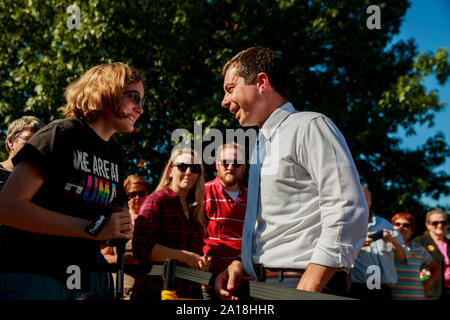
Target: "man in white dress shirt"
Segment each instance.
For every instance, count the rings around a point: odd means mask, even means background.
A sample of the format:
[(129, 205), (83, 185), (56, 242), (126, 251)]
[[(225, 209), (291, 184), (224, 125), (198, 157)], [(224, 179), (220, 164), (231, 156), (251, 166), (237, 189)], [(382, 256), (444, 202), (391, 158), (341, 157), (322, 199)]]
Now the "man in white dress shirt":
[[(216, 279), (216, 291), (222, 299), (239, 299), (235, 293), (246, 273), (256, 280), (294, 287), (300, 290), (345, 295), (348, 289), (348, 271), (366, 238), (368, 211), (356, 168), (344, 138), (332, 121), (322, 114), (311, 112), (297, 112), (288, 100), (288, 83), (287, 72), (279, 55), (267, 48), (254, 47), (242, 51), (226, 63), (223, 69), (225, 95), (222, 102), (223, 107), (228, 108), (242, 126), (258, 126), (260, 130), (259, 141), (253, 153), (250, 171), (246, 218), (243, 234), (242, 261), (235, 260)], [(251, 221), (251, 198), (254, 202), (256, 221)], [(255, 151), (258, 155), (259, 167), (255, 166)], [(249, 249), (245, 249), (244, 239), (248, 239)]]

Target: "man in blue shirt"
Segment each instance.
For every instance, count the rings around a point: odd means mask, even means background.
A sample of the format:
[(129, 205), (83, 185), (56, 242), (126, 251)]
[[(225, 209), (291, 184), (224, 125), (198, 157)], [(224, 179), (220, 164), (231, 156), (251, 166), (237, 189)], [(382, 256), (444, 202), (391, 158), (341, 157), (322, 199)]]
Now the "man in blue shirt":
[[(368, 299), (391, 300), (392, 297), (390, 285), (397, 283), (397, 274), (395, 261), (406, 261), (406, 254), (402, 244), (404, 244), (402, 237), (391, 225), (387, 220), (374, 214), (370, 209), (372, 201), (370, 193), (367, 187), (362, 186), (369, 210), (368, 237), (365, 242), (352, 266), (351, 271), (352, 284), (349, 294), (352, 297), (360, 299)], [(383, 229), (383, 234), (382, 238), (376, 239), (372, 239), (373, 234)]]

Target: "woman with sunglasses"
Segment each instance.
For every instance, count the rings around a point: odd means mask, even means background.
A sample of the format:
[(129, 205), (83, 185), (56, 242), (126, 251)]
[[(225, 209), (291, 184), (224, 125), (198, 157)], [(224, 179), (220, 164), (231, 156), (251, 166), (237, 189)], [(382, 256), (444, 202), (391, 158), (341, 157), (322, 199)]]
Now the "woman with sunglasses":
[[(139, 213), (139, 211), (146, 198), (150, 193), (151, 189), (149, 183), (143, 178), (137, 175), (129, 175), (124, 182), (124, 191), (128, 198), (128, 209), (130, 213), (133, 224)], [(134, 275), (128, 274), (124, 274), (124, 293), (123, 300), (129, 300), (131, 296), (131, 291), (134, 284)], [(102, 253), (107, 261), (111, 264), (117, 263), (117, 254), (115, 248), (110, 246), (106, 246), (102, 248)], [(138, 260), (132, 255), (132, 243), (131, 239), (126, 244), (124, 258), (124, 264), (138, 264)], [(114, 279), (115, 281), (115, 274), (113, 274)]]
[(427, 229), (424, 234), (413, 239), (413, 241), (421, 244), (425, 248), (426, 248), (435, 261), (441, 266), (441, 277), (432, 287), (426, 295), (427, 298), (432, 299), (438, 299), (440, 298), (444, 300), (450, 298), (450, 241), (446, 238), (447, 228), (447, 216), (445, 212), (441, 210), (431, 210), (426, 215), (425, 224)]
[(128, 205), (129, 211), (132, 217), (133, 221), (136, 219), (139, 213), (140, 209), (144, 202), (146, 198), (151, 192), (150, 186), (148, 182), (143, 178), (139, 176), (135, 175), (129, 175), (124, 182), (124, 191), (128, 198)]
[(0, 224), (8, 226), (9, 230), (0, 245), (0, 299), (45, 300), (110, 299), (113, 291), (110, 273), (92, 271), (92, 267), (100, 263), (106, 263), (100, 251), (101, 241), (112, 239), (130, 239), (132, 235), (131, 217), (127, 210), (113, 213), (98, 234), (91, 232), (100, 210), (115, 200), (124, 198), (121, 148), (110, 139), (117, 132), (133, 132), (135, 123), (143, 112), (143, 77), (138, 71), (122, 63), (109, 63), (93, 67), (68, 86), (65, 92), (66, 104), (63, 113), (67, 118), (54, 121), (35, 133), (13, 159), (15, 168), (0, 194)]
[[(404, 247), (407, 255), (407, 261), (403, 263), (396, 262), (398, 278), (398, 282), (392, 286), (392, 296), (394, 300), (424, 300), (426, 293), (440, 277), (440, 267), (432, 258), (426, 249), (418, 243), (410, 242), (410, 238), (415, 229), (415, 219), (410, 213), (402, 212), (394, 215), (391, 219), (391, 223), (394, 229), (399, 231), (403, 238), (405, 243)], [(423, 266), (430, 270), (431, 274), (430, 278), (422, 283), (420, 276), (420, 272)]]
[[(161, 179), (155, 191), (147, 197), (136, 220), (133, 238), (133, 253), (140, 263), (163, 262), (167, 259), (176, 259), (181, 265), (185, 265), (191, 268), (205, 271), (209, 271), (210, 259), (202, 255), (202, 251), (204, 232), (204, 219), (202, 209), (202, 200), (204, 189), (204, 169), (200, 159), (194, 150), (183, 148), (176, 148), (173, 152), (163, 171)], [(161, 299), (162, 278), (137, 276), (132, 292), (132, 299)], [(176, 279), (176, 295), (181, 298), (202, 298), (200, 285), (184, 280)]]

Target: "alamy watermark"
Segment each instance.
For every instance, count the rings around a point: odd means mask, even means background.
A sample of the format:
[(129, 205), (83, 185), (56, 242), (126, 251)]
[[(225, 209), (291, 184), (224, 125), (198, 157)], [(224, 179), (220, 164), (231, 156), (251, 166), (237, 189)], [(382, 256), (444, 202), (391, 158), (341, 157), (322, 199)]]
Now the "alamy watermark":
[(70, 15), (67, 19), (67, 27), (71, 30), (75, 29), (79, 30), (81, 26), (81, 11), (78, 5), (73, 4), (68, 7), (67, 8), (66, 13)]
[(366, 24), (367, 28), (371, 30), (376, 29), (381, 29), (381, 11), (379, 6), (375, 5), (369, 5), (371, 6), (367, 7), (366, 12), (367, 14), (371, 14), (366, 21)]
[(75, 265), (71, 265), (67, 267), (66, 273), (69, 275), (66, 281), (66, 286), (69, 290), (73, 290), (75, 289), (80, 290), (81, 288), (81, 270), (79, 266)]
[[(225, 137), (220, 129), (210, 128), (203, 133), (202, 121), (195, 121), (193, 134), (188, 130), (183, 128), (179, 128), (173, 131), (171, 136), (171, 140), (175, 145), (172, 150), (172, 153), (181, 148), (189, 148), (194, 149), (197, 154), (201, 156), (203, 163), (209, 165), (213, 165), (215, 161), (215, 156), (219, 147), (223, 144), (235, 142), (245, 148), (247, 139), (250, 149), (247, 153), (249, 164), (257, 164), (256, 152), (253, 154), (255, 144), (258, 138), (258, 132), (253, 128), (245, 130), (241, 129), (226, 129), (225, 133)], [(270, 175), (275, 174), (278, 170), (279, 162), (280, 146), (279, 134), (277, 134), (277, 129), (260, 129), (263, 137), (271, 137), (270, 143), (264, 143), (264, 139), (259, 142), (265, 146), (264, 153), (260, 153), (260, 158), (263, 164), (261, 168), (261, 175)], [(204, 148), (205, 142), (209, 142)]]
[(377, 289), (381, 289), (381, 270), (379, 266), (377, 265), (371, 265), (367, 267), (366, 273), (371, 275), (367, 278), (366, 282), (367, 288), (370, 290)]
[[(70, 290), (75, 290), (73, 289), (81, 290), (81, 268), (77, 265), (71, 265), (67, 267), (66, 272), (68, 275), (66, 282), (66, 287)], [(377, 265), (371, 265), (367, 267), (366, 273), (371, 275), (366, 280), (367, 289), (371, 290), (376, 289), (381, 289), (381, 268)]]

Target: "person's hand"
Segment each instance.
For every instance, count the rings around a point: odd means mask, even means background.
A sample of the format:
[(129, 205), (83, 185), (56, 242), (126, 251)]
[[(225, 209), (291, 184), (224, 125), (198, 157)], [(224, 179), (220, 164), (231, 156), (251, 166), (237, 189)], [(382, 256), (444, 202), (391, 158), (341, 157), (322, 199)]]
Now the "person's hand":
[(116, 212), (112, 213), (105, 225), (104, 229), (94, 238), (101, 241), (103, 240), (118, 239), (131, 239), (133, 234), (133, 230), (132, 219), (130, 213), (126, 210), (124, 211)]
[(182, 261), (187, 264), (190, 268), (197, 270), (205, 271), (209, 270), (210, 261), (207, 260), (207, 258), (196, 253), (188, 251), (183, 250), (183, 259)]
[(363, 246), (369, 246), (373, 243), (373, 239), (368, 236), (370, 236), (374, 233), (370, 232), (368, 232), (367, 235), (365, 242), (364, 241)]
[(432, 280), (431, 282), (430, 279), (424, 282), (423, 283), (424, 292), (425, 294), (428, 293), (431, 288), (433, 283), (432, 284)]
[(391, 242), (391, 244), (394, 239), (395, 238), (393, 234), (390, 230), (384, 229), (383, 228), (384, 234), (383, 241), (387, 243), (387, 242)]
[(132, 253), (128, 252), (124, 254), (124, 264), (131, 264), (135, 265), (139, 264), (139, 262), (138, 260)]
[(204, 271), (209, 271), (209, 269), (211, 266), (211, 264), (212, 258), (208, 256), (202, 256), (198, 262), (199, 270)]
[(228, 268), (223, 271), (216, 277), (215, 282), (215, 290), (219, 297), (224, 300), (238, 300), (238, 297), (234, 296), (234, 294), (239, 287), (243, 276), (244, 276), (244, 270), (241, 262), (235, 259), (228, 267)]

